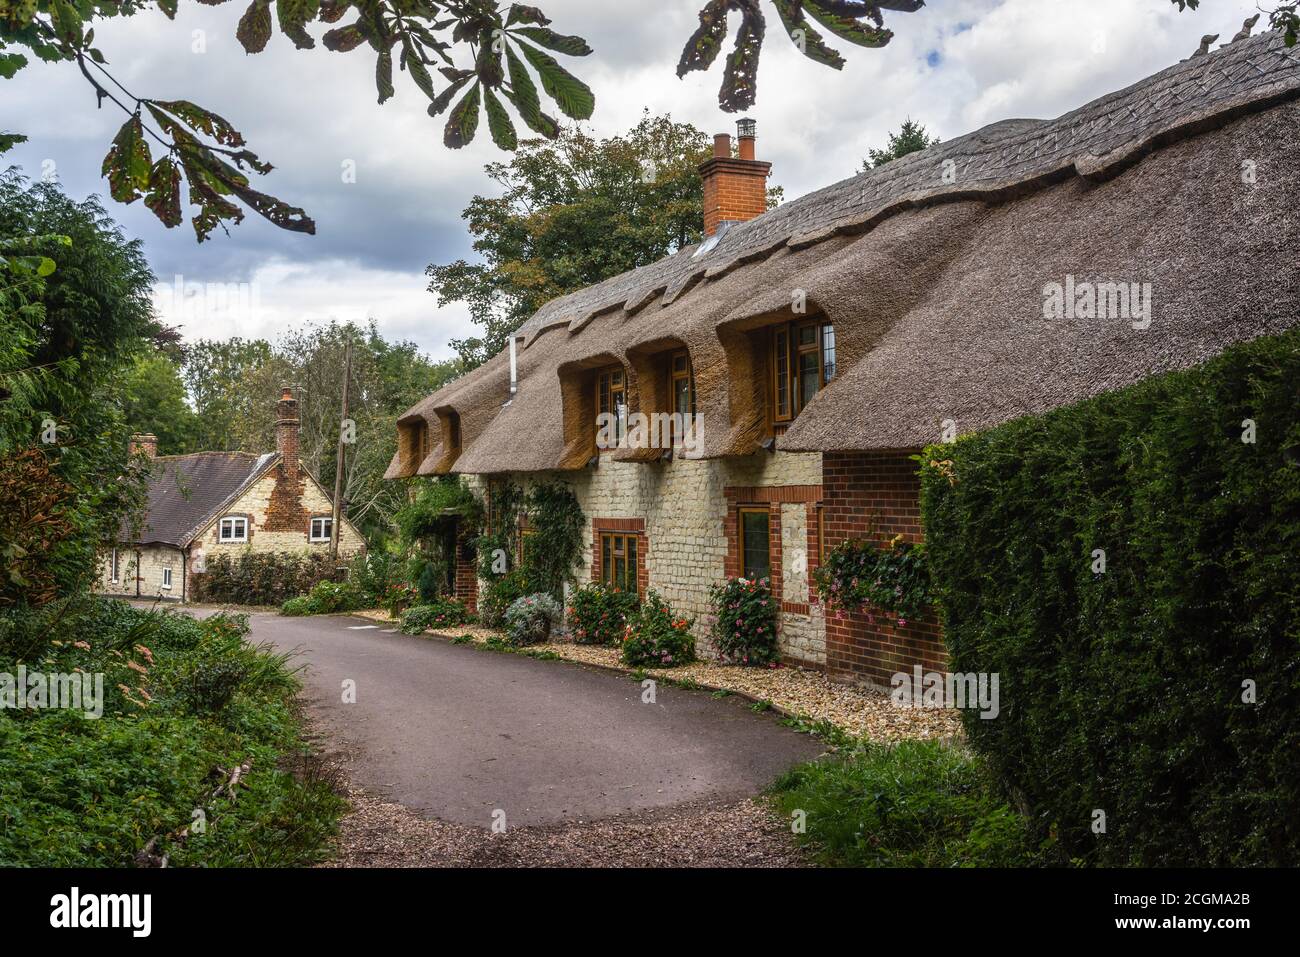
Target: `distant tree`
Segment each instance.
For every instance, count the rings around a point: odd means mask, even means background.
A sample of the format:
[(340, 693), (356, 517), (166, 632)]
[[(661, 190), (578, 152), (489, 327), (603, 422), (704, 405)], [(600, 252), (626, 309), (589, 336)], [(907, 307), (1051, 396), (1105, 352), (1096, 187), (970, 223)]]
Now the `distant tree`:
[(122, 383), (122, 401), (127, 423), (132, 432), (151, 433), (158, 437), (158, 454), (180, 454), (198, 450), (199, 419), (187, 402), (185, 386), (177, 363), (161, 351), (140, 355), (125, 373)]
[[(548, 300), (661, 258), (703, 238), (703, 194), (698, 165), (710, 155), (711, 138), (696, 127), (647, 113), (629, 133), (599, 140), (579, 129), (565, 128), (557, 141), (525, 140), (509, 163), (491, 163), (484, 169), (501, 188), (501, 196), (475, 196), (463, 213), (482, 263), (457, 262), (428, 266), (429, 291), (437, 295), (439, 304), (464, 303), (482, 335), (452, 342), (466, 368), (476, 366), (505, 347), (508, 336)], [(769, 207), (781, 202), (782, 190), (769, 189)]]
[(897, 133), (889, 134), (888, 147), (882, 150), (870, 149), (868, 159), (863, 161), (861, 170), (865, 171), (876, 168), (905, 155), (923, 150), (941, 142), (939, 138), (928, 136), (924, 126), (908, 118), (904, 122)]
[(209, 451), (228, 451), (240, 449), (243, 436), (240, 424), (258, 414), (256, 397), (249, 395), (245, 386), (246, 377), (272, 360), (272, 346), (264, 339), (249, 340), (234, 337), (228, 340), (201, 340), (187, 346), (182, 376), (196, 415), (197, 431), (194, 440), (197, 449)]

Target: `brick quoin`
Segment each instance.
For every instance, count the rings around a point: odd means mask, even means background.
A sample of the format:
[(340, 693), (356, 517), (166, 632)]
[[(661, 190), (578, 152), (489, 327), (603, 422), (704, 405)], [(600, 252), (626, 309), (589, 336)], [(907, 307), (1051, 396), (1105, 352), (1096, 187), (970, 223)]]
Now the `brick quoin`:
[[(920, 543), (923, 539), (919, 499), (920, 481), (909, 451), (826, 453), (823, 459), (823, 505), (824, 549), (829, 550), (846, 539), (874, 537), (877, 542), (901, 533), (906, 541)], [(901, 626), (881, 611), (870, 609), (858, 612), (827, 611), (826, 620), (827, 673), (887, 687), (896, 672), (910, 672), (917, 663), (926, 671), (946, 672), (948, 667), (940, 623), (932, 612)]]

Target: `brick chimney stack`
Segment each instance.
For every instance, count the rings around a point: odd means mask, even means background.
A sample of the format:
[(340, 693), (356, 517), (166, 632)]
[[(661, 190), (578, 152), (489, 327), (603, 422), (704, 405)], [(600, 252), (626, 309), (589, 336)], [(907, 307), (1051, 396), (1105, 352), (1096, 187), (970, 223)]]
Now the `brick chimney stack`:
[(283, 387), (281, 396), (277, 404), (276, 448), (282, 459), (281, 466), (286, 476), (291, 479), (297, 479), (300, 464), (299, 455), (299, 441), (300, 423), (298, 411), (298, 403), (289, 387)]
[(733, 158), (729, 133), (715, 135), (713, 156), (699, 167), (703, 182), (704, 223), (706, 237), (714, 235), (723, 224), (749, 220), (765, 212), (767, 203), (766, 183), (772, 164), (755, 160), (756, 124), (752, 119), (742, 119), (737, 123), (739, 139), (739, 158)]
[(155, 458), (157, 454), (157, 438), (155, 434), (150, 433), (132, 434), (129, 444), (129, 454), (133, 456), (137, 454), (142, 453), (150, 458)]

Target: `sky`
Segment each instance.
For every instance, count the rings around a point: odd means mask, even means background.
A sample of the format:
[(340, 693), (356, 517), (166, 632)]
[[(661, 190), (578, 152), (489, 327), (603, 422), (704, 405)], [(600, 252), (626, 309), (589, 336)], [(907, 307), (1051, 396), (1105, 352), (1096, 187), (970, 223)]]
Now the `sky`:
[[(96, 42), (115, 77), (136, 96), (191, 100), (227, 118), (275, 171), (252, 185), (306, 210), (318, 224), (316, 236), (281, 231), (250, 212), (242, 224), (199, 245), (188, 222), (169, 231), (139, 202), (126, 207), (109, 199), (99, 166), (124, 115), (111, 103), (97, 111), (94, 93), (73, 64), (34, 64), (0, 85), (0, 128), (30, 137), (3, 158), (34, 179), (53, 175), (76, 198), (97, 192), (128, 235), (139, 237), (158, 280), (155, 298), (160, 314), (189, 340), (237, 336), (270, 338), (310, 322), (374, 320), (387, 339), (411, 339), (434, 359), (452, 356), (447, 340), (475, 334), (462, 305), (438, 306), (424, 273), (427, 264), (475, 258), (460, 214), (475, 193), (495, 194), (483, 165), (505, 158), (482, 129), (473, 145), (454, 152), (442, 146), (442, 120), (426, 116), (427, 99), (400, 73), (395, 98), (376, 104), (372, 51), (297, 50), (278, 30), (262, 54), (247, 56), (233, 35), (245, 5), (239, 0), (215, 7), (185, 1), (174, 22), (155, 11), (96, 25)], [(884, 12), (895, 39), (881, 50), (833, 42), (848, 61), (840, 73), (803, 58), (784, 37), (771, 4), (757, 90), (758, 157), (773, 163), (772, 181), (791, 199), (854, 174), (866, 153), (909, 117), (946, 140), (1005, 118), (1052, 118), (1184, 59), (1208, 32), (1226, 42), (1256, 8), (1255, 0), (1203, 0), (1199, 10), (1180, 13), (1170, 0), (931, 0), (919, 13)], [(596, 111), (586, 126), (598, 136), (629, 130), (646, 108), (713, 132), (734, 132), (735, 118), (716, 105), (722, 66), (678, 80), (674, 68), (704, 0), (536, 0), (558, 32), (582, 35), (595, 50), (588, 58), (559, 58), (596, 92)]]

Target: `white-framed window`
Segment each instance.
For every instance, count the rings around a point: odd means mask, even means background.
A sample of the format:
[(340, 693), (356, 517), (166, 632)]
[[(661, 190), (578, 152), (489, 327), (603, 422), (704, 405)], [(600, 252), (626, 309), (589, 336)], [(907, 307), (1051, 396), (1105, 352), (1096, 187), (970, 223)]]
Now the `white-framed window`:
[(162, 588), (167, 589), (172, 589), (172, 570), (169, 566), (163, 569), (162, 580)]
[(332, 516), (323, 516), (321, 517), (312, 517), (310, 525), (310, 533), (309, 538), (311, 542), (325, 542), (330, 541), (332, 532)]
[(118, 550), (113, 548), (111, 558), (111, 583), (116, 584), (120, 582), (120, 558)]
[(219, 530), (219, 541), (223, 543), (242, 543), (248, 541), (248, 521), (246, 517), (238, 516), (228, 516), (220, 519)]

